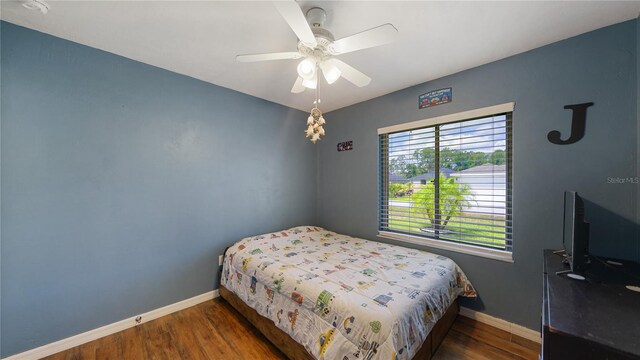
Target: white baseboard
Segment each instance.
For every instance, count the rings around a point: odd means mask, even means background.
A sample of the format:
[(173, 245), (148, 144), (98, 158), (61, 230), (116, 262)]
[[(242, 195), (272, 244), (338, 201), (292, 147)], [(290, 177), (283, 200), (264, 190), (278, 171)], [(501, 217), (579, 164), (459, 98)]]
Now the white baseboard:
[[(215, 298), (219, 296), (218, 289), (160, 308), (110, 324), (70, 337), (17, 354), (16, 354), (1, 360), (36, 360), (86, 343), (144, 323)], [(137, 322), (136, 320), (139, 316), (142, 318)]]
[(477, 321), (497, 328), (506, 331), (510, 333), (535, 342), (540, 343), (542, 342), (540, 332), (500, 319), (465, 307), (460, 307), (460, 315)]

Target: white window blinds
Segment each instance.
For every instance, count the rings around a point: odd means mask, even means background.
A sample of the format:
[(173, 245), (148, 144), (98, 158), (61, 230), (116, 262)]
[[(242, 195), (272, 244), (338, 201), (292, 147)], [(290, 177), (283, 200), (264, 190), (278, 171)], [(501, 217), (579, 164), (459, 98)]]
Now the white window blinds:
[(440, 118), (399, 125), (379, 130), (380, 156), (380, 167), (379, 230), (383, 231), (482, 247), (510, 252), (512, 248), (512, 118), (513, 103), (487, 108)]

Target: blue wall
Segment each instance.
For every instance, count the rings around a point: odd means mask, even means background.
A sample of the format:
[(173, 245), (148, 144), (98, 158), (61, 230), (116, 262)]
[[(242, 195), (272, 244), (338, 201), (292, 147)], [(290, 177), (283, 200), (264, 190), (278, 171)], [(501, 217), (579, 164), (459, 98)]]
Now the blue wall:
[(315, 222), (316, 147), (303, 137), (305, 113), (71, 42), (1, 22), (1, 233), (2, 353), (4, 357), (213, 290), (217, 285), (217, 259), (226, 246), (245, 236)]
[[(637, 184), (609, 184), (607, 177), (633, 178), (637, 176), (638, 135), (637, 90), (637, 21), (633, 20), (602, 29), (463, 72), (435, 80), (329, 113), (325, 117), (331, 130), (320, 145), (319, 182), (319, 224), (336, 231), (376, 240), (378, 204), (378, 143), (376, 128), (514, 101), (516, 105), (513, 118), (514, 138), (514, 264), (507, 263), (446, 251), (427, 249), (451, 257), (463, 268), (478, 290), (480, 299), (462, 304), (534, 329), (539, 329), (542, 291), (542, 249), (562, 247), (563, 190), (574, 189), (589, 201), (586, 213), (592, 227), (592, 251), (598, 254), (640, 260), (640, 247), (637, 231)], [(596, 104), (588, 110), (586, 137), (575, 145), (561, 146), (548, 143), (547, 132), (558, 129), (566, 137), (570, 129), (571, 112), (563, 109), (564, 105), (592, 101)], [(418, 95), (445, 87), (453, 87), (453, 103), (418, 111)], [(336, 143), (353, 139), (354, 151), (336, 152)]]

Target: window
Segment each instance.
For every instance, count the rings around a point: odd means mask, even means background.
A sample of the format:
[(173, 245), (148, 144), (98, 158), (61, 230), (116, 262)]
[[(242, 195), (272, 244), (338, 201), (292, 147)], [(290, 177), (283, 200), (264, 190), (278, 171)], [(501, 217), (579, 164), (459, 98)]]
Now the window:
[(512, 119), (513, 103), (481, 109), (379, 129), (380, 155), (380, 183), (379, 236), (386, 237), (508, 261), (512, 261)]

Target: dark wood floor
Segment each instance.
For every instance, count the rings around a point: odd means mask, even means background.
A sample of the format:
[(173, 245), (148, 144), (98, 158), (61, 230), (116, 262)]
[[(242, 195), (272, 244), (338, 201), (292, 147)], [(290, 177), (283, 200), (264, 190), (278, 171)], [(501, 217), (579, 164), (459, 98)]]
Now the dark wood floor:
[[(45, 358), (49, 360), (94, 359), (268, 359), (284, 359), (283, 354), (263, 337), (258, 331), (226, 302), (218, 298), (123, 331)], [(465, 359), (499, 360), (504, 359), (537, 359), (540, 348), (539, 344), (510, 334), (502, 330), (459, 316), (435, 356), (434, 360)]]

